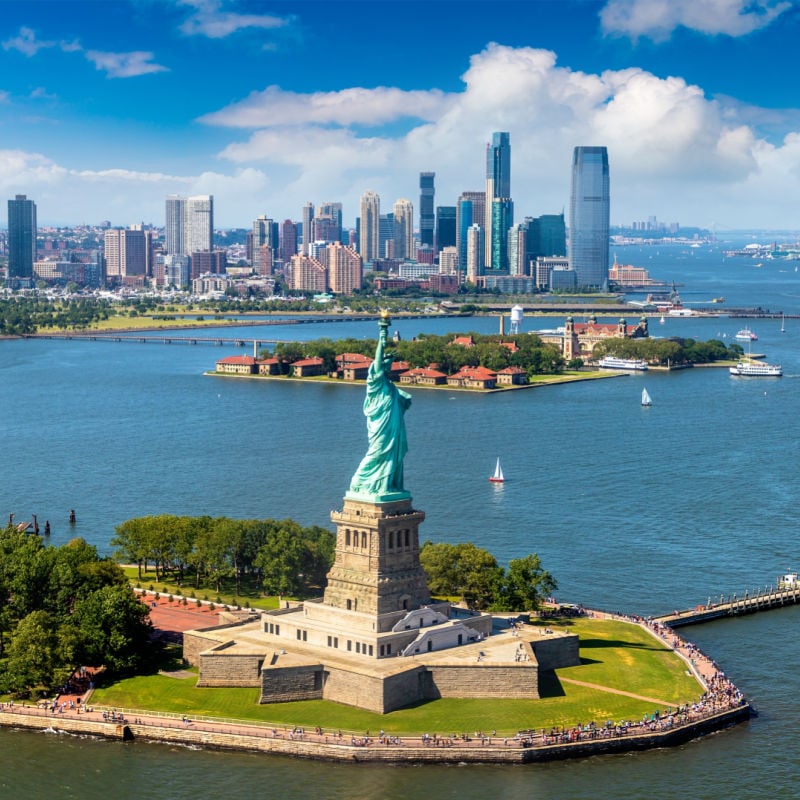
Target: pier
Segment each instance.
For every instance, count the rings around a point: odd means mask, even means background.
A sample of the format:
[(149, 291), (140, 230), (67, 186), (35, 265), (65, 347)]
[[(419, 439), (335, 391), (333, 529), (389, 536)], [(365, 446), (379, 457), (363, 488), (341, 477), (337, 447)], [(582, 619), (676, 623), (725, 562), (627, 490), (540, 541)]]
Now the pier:
[(123, 342), (144, 344), (148, 343), (163, 344), (207, 345), (241, 347), (257, 346), (268, 344), (272, 345), (280, 342), (293, 341), (285, 339), (247, 339), (240, 337), (206, 337), (173, 335), (135, 334), (127, 333), (123, 334), (73, 333), (52, 333), (46, 334), (27, 335), (23, 338), (42, 339), (91, 341), (104, 342)]
[(793, 585), (775, 588), (769, 586), (752, 592), (746, 591), (740, 597), (735, 593), (729, 597), (720, 596), (716, 603), (711, 597), (705, 605), (699, 605), (692, 609), (674, 612), (653, 618), (653, 621), (673, 628), (707, 622), (717, 619), (740, 616), (779, 608), (800, 603), (800, 582)]

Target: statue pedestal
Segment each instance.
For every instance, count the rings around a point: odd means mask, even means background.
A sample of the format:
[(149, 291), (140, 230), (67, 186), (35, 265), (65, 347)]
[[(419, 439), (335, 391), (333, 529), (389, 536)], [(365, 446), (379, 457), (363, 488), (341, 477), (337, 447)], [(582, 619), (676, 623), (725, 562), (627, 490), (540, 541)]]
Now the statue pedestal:
[(335, 561), (329, 573), (322, 606), (352, 612), (363, 619), (369, 619), (370, 626), (376, 633), (389, 630), (394, 623), (408, 612), (431, 602), (425, 574), (419, 562), (419, 526), (425, 517), (424, 512), (414, 510), (408, 492), (392, 494), (393, 499), (377, 502), (348, 494), (345, 498), (342, 510), (330, 513), (337, 530)]

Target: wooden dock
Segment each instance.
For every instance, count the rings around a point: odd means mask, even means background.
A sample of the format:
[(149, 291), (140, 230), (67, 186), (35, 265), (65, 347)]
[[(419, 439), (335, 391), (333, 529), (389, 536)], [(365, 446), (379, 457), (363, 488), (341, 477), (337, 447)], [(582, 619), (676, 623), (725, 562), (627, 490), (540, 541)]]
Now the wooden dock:
[(782, 588), (766, 587), (753, 592), (747, 591), (740, 595), (734, 594), (729, 597), (721, 596), (717, 602), (713, 602), (711, 597), (705, 605), (699, 605), (692, 609), (674, 612), (656, 617), (653, 620), (672, 628), (702, 623), (723, 618), (740, 616), (779, 608), (800, 603), (800, 583), (790, 587)]

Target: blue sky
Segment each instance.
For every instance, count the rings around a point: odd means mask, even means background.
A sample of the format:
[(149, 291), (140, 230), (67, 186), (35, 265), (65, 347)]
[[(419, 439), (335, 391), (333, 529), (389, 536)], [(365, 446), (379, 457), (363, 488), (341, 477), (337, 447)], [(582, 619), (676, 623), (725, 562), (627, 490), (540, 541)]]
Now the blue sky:
[(401, 3), (367, 0), (273, 2), (242, 0), (0, 0), (0, 187), (7, 198), (21, 192), (36, 200), (40, 224), (163, 222), (166, 194), (213, 193), (217, 227), (247, 227), (257, 215), (299, 219), (303, 202), (343, 201), (345, 224), (353, 224), (360, 195), (367, 189), (379, 192), (384, 213), (402, 196), (418, 204), (418, 172), (436, 171), (436, 205), (452, 205), (461, 191), (483, 189), (485, 144), (498, 129), (511, 132), (513, 193), (516, 217), (559, 212), (568, 205), (571, 155), (575, 145), (607, 145), (611, 171), (613, 224), (651, 217), (687, 225), (800, 229), (800, 95), (796, 52), (800, 34), (799, 0), (411, 0)]

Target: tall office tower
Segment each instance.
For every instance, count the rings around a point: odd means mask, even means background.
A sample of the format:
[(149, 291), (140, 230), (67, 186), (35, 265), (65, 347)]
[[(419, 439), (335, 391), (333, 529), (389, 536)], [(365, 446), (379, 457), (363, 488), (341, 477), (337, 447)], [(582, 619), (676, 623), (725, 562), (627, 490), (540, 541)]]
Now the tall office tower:
[(567, 252), (566, 245), (566, 233), (564, 213), (557, 215), (544, 215), (534, 218), (525, 218), (528, 225), (528, 237), (527, 241), (528, 259), (533, 261), (537, 258), (543, 256), (565, 256)]
[(302, 245), (301, 250), (302, 254), (307, 255), (310, 251), (310, 245), (314, 240), (313, 222), (314, 214), (314, 205), (309, 201), (304, 204), (302, 208)]
[(609, 230), (610, 208), (609, 171), (607, 148), (603, 146), (579, 146), (574, 149), (572, 168), (572, 180), (570, 202), (569, 245), (569, 258), (570, 268), (575, 271), (579, 287), (603, 289), (607, 286), (609, 261)]
[(285, 219), (281, 226), (280, 241), (280, 257), (284, 262), (288, 262), (297, 252), (297, 227), (291, 219)]
[(435, 223), (434, 210), (434, 201), (435, 189), (434, 184), (435, 172), (421, 172), (419, 180), (420, 196), (419, 210), (420, 216), (420, 244), (427, 245), (433, 248), (434, 244), (434, 227)]
[(172, 255), (185, 255), (184, 244), (184, 234), (185, 198), (177, 195), (171, 195), (166, 198), (165, 209), (165, 253)]
[(189, 196), (185, 200), (184, 229), (184, 253), (190, 256), (196, 252), (211, 251), (213, 247), (213, 195), (208, 195)]
[(331, 293), (348, 295), (361, 288), (363, 270), (362, 259), (353, 249), (338, 242), (327, 245), (322, 252), (320, 260), (328, 271), (328, 279)]
[(218, 250), (196, 252), (191, 259), (190, 281), (204, 274), (225, 274), (227, 270), (227, 259), (225, 251), (217, 249)]
[[(253, 223), (252, 230), (252, 256), (251, 263), (256, 272), (263, 274), (271, 274), (271, 264), (279, 243), (278, 239), (277, 224), (271, 219), (261, 214)], [(261, 269), (261, 261), (266, 248), (269, 250), (270, 272), (263, 272)]]
[(468, 229), (467, 243), (466, 266), (466, 279), (473, 283), (477, 283), (477, 279), (484, 274), (484, 232), (480, 225), (474, 224)]
[(393, 208), (394, 223), (393, 228), (394, 252), (393, 257), (397, 259), (412, 259), (414, 255), (414, 239), (413, 204), (407, 199), (401, 198), (396, 201)]
[(507, 249), (508, 255), (509, 274), (512, 276), (525, 276), (529, 274), (529, 263), (527, 257), (527, 226), (523, 223), (519, 223), (509, 228)]
[(485, 248), (491, 253), (492, 259), (491, 264), (487, 263), (486, 268), (496, 272), (508, 272), (508, 232), (513, 224), (513, 202), (508, 198), (495, 198), (492, 202), (492, 225), (491, 232), (493, 241), (491, 248)]
[(435, 247), (437, 253), (447, 247), (451, 247), (456, 245), (456, 206), (439, 206), (436, 210)]
[(380, 238), (380, 198), (375, 192), (367, 191), (362, 196), (360, 202), (360, 223), (359, 252), (365, 265), (379, 258), (380, 254), (379, 244)]
[(466, 263), (467, 232), (471, 225), (476, 224), (482, 225), (485, 219), (485, 191), (465, 191), (459, 196), (456, 207), (456, 218), (457, 246), (460, 264), (462, 269)]
[(323, 203), (318, 206), (314, 220), (314, 236), (313, 241), (318, 241), (337, 242), (341, 241), (342, 229), (342, 204), (338, 202)]
[(379, 244), (378, 246), (379, 258), (387, 258), (392, 259), (396, 257), (395, 252), (395, 221), (394, 214), (380, 215), (379, 226)]
[(487, 144), (486, 159), (485, 226), (485, 263), (487, 269), (496, 269), (495, 264), (501, 259), (492, 252), (499, 241), (506, 241), (506, 229), (496, 236), (493, 229), (494, 219), (493, 201), (500, 198), (505, 199), (511, 198), (510, 183), (511, 154), (510, 145), (510, 134), (506, 132), (494, 132), (491, 144)]
[(128, 285), (143, 285), (147, 270), (147, 239), (143, 230), (125, 229), (111, 229), (104, 232), (104, 254), (106, 265), (106, 277), (112, 281)]
[(14, 200), (8, 199), (8, 279), (20, 278), (33, 280), (33, 264), (36, 259), (36, 245), (37, 227), (36, 206), (34, 201), (27, 199), (26, 195), (16, 195)]

